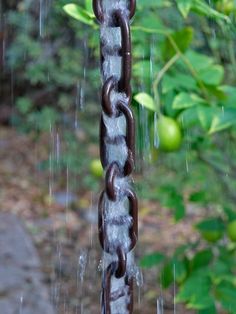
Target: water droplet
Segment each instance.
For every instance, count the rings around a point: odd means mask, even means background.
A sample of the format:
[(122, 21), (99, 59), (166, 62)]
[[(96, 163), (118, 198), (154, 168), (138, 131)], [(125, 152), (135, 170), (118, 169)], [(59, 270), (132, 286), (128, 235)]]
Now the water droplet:
[(85, 250), (83, 250), (79, 256), (78, 261), (78, 267), (77, 274), (77, 278), (80, 278), (80, 282), (83, 283), (84, 279), (85, 272), (88, 260), (88, 252)]
[(162, 297), (161, 297), (157, 299), (157, 314), (164, 314), (164, 301)]

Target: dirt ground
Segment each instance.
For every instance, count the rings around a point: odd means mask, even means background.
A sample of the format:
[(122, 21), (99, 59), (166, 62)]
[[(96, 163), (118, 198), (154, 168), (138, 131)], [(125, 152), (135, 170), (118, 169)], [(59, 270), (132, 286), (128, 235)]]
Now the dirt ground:
[[(23, 220), (32, 236), (40, 256), (45, 280), (50, 290), (51, 299), (58, 314), (93, 313), (99, 313), (100, 281), (99, 263), (101, 252), (97, 238), (97, 202), (98, 196), (89, 191), (82, 193), (78, 191), (72, 205), (61, 202), (53, 198), (50, 194), (50, 170), (42, 171), (38, 166), (40, 161), (48, 159), (49, 153), (49, 144), (48, 135), (43, 136), (36, 140), (31, 136), (21, 135), (13, 129), (7, 128), (0, 128), (0, 195), (1, 211), (13, 213)], [(139, 219), (139, 242), (135, 251), (137, 259), (147, 253), (158, 250), (167, 253), (173, 252), (176, 247), (187, 239), (197, 236), (192, 229), (192, 219), (198, 219), (191, 214), (182, 223), (174, 224), (172, 217), (166, 209), (160, 207), (158, 203), (140, 200)], [(136, 287), (135, 296), (135, 313), (157, 313), (156, 307), (157, 299), (162, 296), (164, 300), (164, 314), (174, 313), (173, 301), (174, 297), (173, 292), (162, 291), (158, 279), (158, 273), (157, 268), (142, 271), (142, 276), (138, 273), (137, 284), (142, 287)], [(187, 314), (193, 312), (184, 310), (181, 305), (177, 305), (175, 313)], [(54, 189), (59, 190), (59, 185), (55, 180)]]

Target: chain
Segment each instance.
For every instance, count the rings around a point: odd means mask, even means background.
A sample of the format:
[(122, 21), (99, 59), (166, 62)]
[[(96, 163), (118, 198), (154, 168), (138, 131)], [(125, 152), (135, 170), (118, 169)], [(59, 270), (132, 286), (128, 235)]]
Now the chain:
[(103, 83), (102, 92), (102, 111), (100, 127), (100, 152), (102, 165), (106, 172), (105, 181), (105, 188), (100, 197), (98, 208), (98, 226), (100, 243), (104, 252), (104, 264), (102, 284), (102, 314), (128, 314), (133, 312), (133, 275), (129, 270), (132, 263), (132, 251), (136, 244), (138, 233), (138, 207), (136, 195), (132, 188), (131, 174), (134, 168), (135, 151), (134, 142), (135, 137), (133, 113), (130, 108), (131, 96), (131, 48), (130, 21), (134, 15), (136, 6), (136, 0), (93, 0), (94, 13), (101, 27), (101, 63)]

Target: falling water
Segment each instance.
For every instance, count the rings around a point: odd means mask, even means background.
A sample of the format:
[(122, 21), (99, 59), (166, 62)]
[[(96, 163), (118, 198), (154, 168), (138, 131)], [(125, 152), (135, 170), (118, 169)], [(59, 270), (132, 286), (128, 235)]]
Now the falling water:
[(164, 314), (164, 303), (163, 298), (158, 298), (157, 301), (157, 314)]
[(77, 84), (76, 89), (75, 110), (75, 118), (74, 125), (75, 129), (78, 129), (79, 127), (78, 118), (78, 114), (79, 110), (83, 110), (84, 108), (84, 85), (83, 81), (79, 81)]
[(51, 150), (49, 154), (49, 195), (50, 203), (52, 199), (53, 187), (53, 178), (54, 180), (53, 166), (54, 150), (53, 151), (54, 145), (54, 138), (53, 131), (51, 123), (50, 124), (50, 142)]
[[(119, 245), (128, 250), (130, 245), (129, 228), (132, 221), (128, 211), (129, 204), (127, 199), (123, 200), (118, 198), (117, 202), (112, 202), (105, 196), (105, 219), (107, 227), (107, 236), (109, 240), (110, 250), (114, 244), (113, 251)], [(127, 0), (115, 1), (105, 0), (103, 3), (105, 15), (105, 22), (101, 29), (101, 39), (104, 47), (109, 48), (113, 50), (121, 46), (121, 33), (120, 28), (108, 27), (108, 21), (111, 11), (117, 6), (122, 10), (124, 14), (128, 14), (127, 9)], [(127, 306), (130, 302), (130, 298), (128, 294), (128, 287), (125, 285), (124, 278), (118, 279), (112, 276), (111, 285), (111, 293), (118, 291), (122, 288), (124, 293), (124, 296), (113, 302), (111, 302), (111, 313), (116, 314), (120, 313), (124, 314), (128, 313)], [(121, 75), (121, 56), (111, 56), (105, 52), (108, 49), (104, 49), (103, 53), (104, 57), (103, 70), (103, 79), (105, 81), (112, 76), (119, 80)], [(124, 167), (128, 154), (125, 139), (118, 144), (117, 145), (106, 143), (107, 147), (107, 155), (108, 163), (116, 161), (123, 167)], [(107, 131), (110, 138), (113, 138), (118, 135), (125, 135), (126, 123), (124, 117), (110, 118), (103, 113), (104, 120)], [(130, 178), (125, 178), (121, 180), (116, 180), (115, 184), (117, 195), (122, 195), (122, 191), (130, 184)], [(102, 264), (103, 271), (107, 268), (109, 264), (117, 260), (116, 253), (115, 255), (104, 253)], [(112, 106), (115, 106), (117, 100), (121, 99), (127, 103), (126, 97), (121, 93), (113, 91), (111, 95), (111, 100)], [(128, 253), (127, 258), (127, 274), (131, 274), (133, 263), (133, 258), (132, 253)], [(122, 221), (122, 225), (116, 223), (116, 221)]]
[(59, 164), (60, 156), (60, 137), (58, 131), (56, 134), (56, 158), (57, 164)]
[(158, 126), (158, 117), (156, 111), (154, 114), (154, 142), (153, 144), (155, 148), (159, 148), (160, 143), (160, 139), (159, 138), (157, 126)]
[(39, 0), (39, 36), (42, 38), (44, 38), (46, 34), (46, 23), (47, 17), (49, 13), (50, 5), (51, 0)]
[[(86, 250), (82, 250), (81, 254), (80, 254), (78, 259), (78, 263), (77, 278), (80, 279), (80, 282), (83, 283), (84, 279), (85, 272), (88, 260), (88, 252)], [(78, 286), (78, 283), (77, 284)]]
[(136, 284), (138, 288), (138, 303), (140, 307), (141, 304), (141, 290), (143, 286), (144, 282), (143, 273), (140, 267), (139, 267), (135, 265), (134, 268), (134, 276), (136, 283)]
[(6, 23), (6, 17), (3, 12), (2, 3), (1, 1), (0, 6), (0, 29), (3, 35), (2, 41), (2, 45), (0, 53), (1, 60), (0, 61), (0, 69), (1, 67), (4, 71), (5, 64), (6, 50), (6, 37), (5, 33)]
[[(149, 162), (151, 158), (150, 150), (154, 143), (151, 143), (150, 136), (149, 114), (148, 110), (142, 105), (144, 104), (140, 104), (139, 107), (139, 115), (138, 113), (139, 124), (138, 133), (139, 131), (138, 138), (139, 136), (141, 142), (140, 153), (141, 157), (145, 162)], [(142, 92), (146, 90), (146, 86), (145, 81), (146, 70), (144, 65), (145, 57), (145, 52), (143, 49), (142, 54), (142, 60), (143, 60), (140, 73), (139, 75), (140, 85), (139, 90), (140, 88), (140, 92)], [(154, 74), (153, 70), (154, 58), (154, 49), (153, 44), (153, 40), (150, 45), (150, 61), (149, 65), (150, 69), (150, 78), (151, 80)], [(155, 135), (154, 141), (156, 140), (156, 136)]]
[[(87, 250), (82, 250), (78, 258), (77, 275), (77, 288), (80, 299), (80, 313), (83, 313), (84, 309), (84, 305), (83, 298), (84, 297), (83, 288), (84, 277), (85, 275), (86, 269), (88, 262), (88, 254)], [(78, 310), (78, 306), (76, 310), (77, 312)]]
[(14, 98), (15, 100), (14, 93), (14, 79), (15, 81), (14, 75), (14, 71), (12, 67), (11, 68), (11, 75), (10, 79), (11, 85), (11, 104), (13, 108), (14, 104)]
[(44, 0), (40, 0), (39, 5), (40, 6), (39, 11), (39, 33), (40, 37), (43, 37), (44, 35), (44, 29), (45, 13), (45, 5)]
[(83, 41), (83, 48), (82, 52), (83, 58), (82, 64), (83, 62), (82, 69), (83, 67), (83, 72), (82, 76), (76, 85), (76, 89), (75, 108), (75, 114), (74, 125), (75, 129), (78, 129), (79, 128), (78, 117), (79, 111), (83, 111), (85, 107), (85, 102), (86, 102), (85, 98), (86, 94), (86, 88), (87, 70), (89, 62), (89, 55), (88, 50), (89, 52), (88, 44), (88, 40), (86, 37)]
[(22, 295), (20, 298), (20, 307), (19, 314), (23, 314), (23, 306), (24, 298)]
[(145, 161), (149, 161), (150, 157), (150, 149), (151, 145), (150, 138), (149, 124), (148, 117), (148, 110), (142, 105), (140, 105), (140, 122), (142, 130), (143, 140), (143, 147), (145, 147), (144, 152), (143, 151), (144, 156), (143, 157)]
[(155, 52), (157, 43), (156, 44), (155, 36), (151, 36), (150, 45), (150, 78), (151, 82), (153, 82), (155, 73), (154, 72), (154, 65), (155, 59), (154, 61), (155, 56)]

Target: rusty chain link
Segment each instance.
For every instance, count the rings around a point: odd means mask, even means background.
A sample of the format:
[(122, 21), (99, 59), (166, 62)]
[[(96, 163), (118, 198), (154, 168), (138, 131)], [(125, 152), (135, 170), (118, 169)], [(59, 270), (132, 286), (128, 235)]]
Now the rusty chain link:
[[(102, 0), (93, 0), (93, 7), (94, 13), (99, 23), (102, 24), (104, 21), (104, 16), (102, 6)], [(128, 1), (130, 4), (129, 9), (130, 15), (130, 19), (132, 19), (135, 13), (136, 7), (136, 0), (130, 0)]]
[[(130, 182), (130, 176), (134, 168), (135, 150), (134, 144), (135, 138), (133, 113), (129, 106), (131, 99), (131, 88), (130, 84), (131, 76), (131, 48), (130, 21), (134, 15), (136, 7), (136, 0), (92, 0), (95, 15), (101, 26), (101, 57), (103, 81), (102, 94), (102, 111), (100, 127), (100, 152), (102, 164), (106, 172), (105, 181), (105, 188), (100, 197), (98, 208), (98, 220), (99, 238), (101, 246), (105, 253), (111, 256), (111, 260), (105, 267), (103, 272), (102, 289), (102, 314), (113, 314), (113, 305), (123, 297), (126, 303), (125, 309), (114, 310), (114, 314), (124, 314), (133, 312), (133, 276), (127, 271), (127, 267), (130, 253), (136, 245), (138, 234), (138, 206), (136, 194), (132, 189)], [(106, 38), (106, 30), (119, 29), (120, 43), (117, 43), (115, 39), (113, 46)], [(112, 73), (112, 67), (107, 70), (107, 66), (113, 57), (117, 58), (116, 63), (120, 60), (119, 67), (119, 75)], [(121, 132), (120, 128), (116, 125), (116, 121), (123, 121), (125, 131)], [(108, 228), (118, 228), (117, 235), (113, 235)], [(123, 240), (123, 234), (127, 233), (128, 241)], [(112, 287), (114, 280), (120, 283), (117, 286)], [(106, 11), (105, 1), (109, 4), (110, 8)], [(122, 6), (122, 1), (127, 7)], [(114, 129), (111, 133), (111, 125)], [(115, 155), (114, 151), (119, 151)]]

